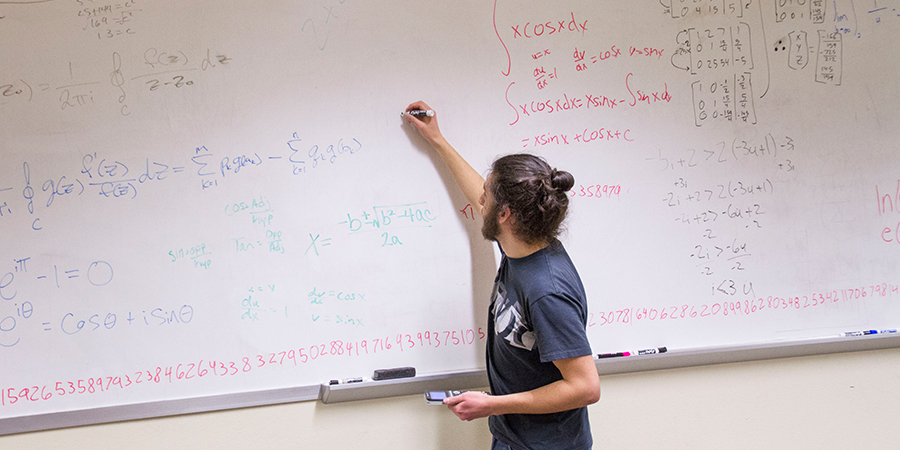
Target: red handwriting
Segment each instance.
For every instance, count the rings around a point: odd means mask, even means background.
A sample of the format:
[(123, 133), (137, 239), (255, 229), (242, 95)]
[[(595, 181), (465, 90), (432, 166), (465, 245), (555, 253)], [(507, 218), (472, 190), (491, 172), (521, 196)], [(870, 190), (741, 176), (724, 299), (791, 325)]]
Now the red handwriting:
[[(890, 213), (896, 212), (900, 213), (900, 180), (898, 180), (893, 194), (889, 193), (883, 194), (879, 186), (875, 186), (877, 205), (879, 215), (884, 215)], [(896, 226), (892, 227), (887, 226), (882, 229), (880, 237), (884, 243), (895, 243), (900, 244), (900, 221)]]
[(565, 19), (561, 21), (549, 21), (541, 23), (534, 23), (528, 22), (523, 25), (515, 25), (511, 26), (514, 39), (520, 38), (534, 38), (544, 36), (549, 36), (558, 33), (567, 32), (580, 32), (583, 37), (587, 29), (587, 20), (580, 22), (576, 21), (574, 13), (570, 14), (571, 19)]
[(573, 197), (581, 197), (602, 199), (605, 198), (610, 198), (614, 197), (618, 199), (622, 189), (620, 185), (612, 185), (599, 184), (595, 185), (591, 185), (587, 186), (583, 185), (579, 185), (579, 188), (574, 188), (568, 192)]
[(808, 309), (836, 303), (853, 301), (867, 298), (892, 297), (900, 295), (900, 285), (885, 282), (872, 285), (783, 297), (770, 296), (753, 299), (700, 304), (688, 304), (653, 307), (643, 306), (590, 314), (589, 327), (619, 324), (629, 324), (640, 321), (657, 322), (668, 320), (699, 319), (720, 316), (745, 317), (769, 311), (774, 312)]
[(630, 142), (634, 140), (629, 137), (630, 129), (624, 131), (601, 128), (596, 130), (590, 130), (586, 129), (581, 133), (575, 135), (575, 141), (578, 142), (588, 143), (597, 140), (605, 140), (609, 141), (618, 140), (622, 140)]
[(617, 185), (598, 185), (585, 186), (581, 184), (579, 189), (574, 189), (570, 191), (571, 195), (574, 197), (610, 198), (614, 196), (618, 198), (621, 192), (621, 186)]
[(505, 72), (501, 71), (504, 76), (509, 76), (511, 72), (511, 57), (508, 49), (500, 34), (499, 30), (497, 27), (497, 17), (496, 13), (497, 5), (498, 0), (495, 0), (494, 3), (492, 15), (492, 21), (494, 30), (497, 37), (504, 49), (506, 53), (507, 57), (507, 68)]
[(665, 50), (652, 47), (648, 47), (638, 48), (631, 45), (627, 51), (627, 53), (616, 45), (612, 45), (609, 49), (601, 51), (597, 54), (587, 55), (587, 51), (580, 50), (576, 47), (574, 51), (573, 56), (577, 71), (582, 71), (587, 70), (587, 58), (589, 57), (592, 64), (622, 57), (649, 57), (656, 56), (659, 61)]
[(634, 74), (630, 73), (626, 77), (626, 87), (633, 99), (629, 106), (636, 106), (639, 102), (648, 104), (660, 102), (669, 102), (673, 99), (667, 90), (667, 82), (664, 86), (664, 90), (660, 92), (644, 92), (640, 90), (633, 91), (629, 83), (630, 79)]
[(877, 204), (879, 215), (883, 215), (892, 212), (896, 212), (900, 213), (900, 180), (898, 180), (895, 191), (893, 196), (889, 194), (882, 194), (879, 186), (875, 185), (876, 192)]
[(475, 220), (475, 215), (474, 210), (471, 204), (467, 204), (465, 207), (459, 210), (467, 219)]
[(622, 53), (620, 49), (613, 45), (609, 50), (601, 51), (599, 55), (592, 57), (592, 61), (596, 63), (598, 60), (603, 61), (607, 60), (611, 58), (618, 58)]
[(75, 380), (57, 381), (53, 384), (31, 383), (22, 387), (0, 387), (0, 406), (5, 407), (21, 403), (47, 401), (73, 395), (94, 395), (114, 390), (135, 389), (139, 384), (143, 386), (212, 380), (218, 377), (231, 377), (280, 367), (313, 364), (318, 361), (352, 357), (361, 357), (380, 353), (431, 350), (447, 347), (469, 346), (487, 338), (484, 328), (417, 332), (413, 334), (402, 333), (371, 339), (345, 342), (338, 340), (279, 351), (262, 353), (227, 361), (205, 360), (162, 366), (122, 374), (106, 375)]
[(515, 104), (510, 99), (510, 92), (515, 82), (510, 83), (506, 91), (506, 102), (515, 111), (516, 117), (510, 125), (516, 124), (522, 116), (528, 117), (539, 114), (551, 114), (568, 111), (582, 110), (588, 110), (600, 108), (614, 110), (624, 106), (634, 107), (645, 104), (650, 105), (657, 103), (668, 103), (672, 101), (672, 97), (667, 88), (667, 83), (663, 83), (662, 90), (648, 91), (633, 88), (631, 79), (635, 74), (629, 73), (625, 79), (625, 89), (631, 98), (630, 102), (621, 97), (609, 97), (605, 95), (589, 94), (582, 94), (571, 96), (565, 94), (560, 98), (544, 99)]
[(900, 244), (900, 223), (898, 223), (893, 229), (886, 227), (882, 230), (881, 237), (884, 242), (889, 243), (895, 242)]
[(592, 94), (587, 94), (570, 98), (566, 93), (563, 98), (535, 101), (528, 103), (518, 105), (517, 115), (519, 109), (525, 116), (530, 116), (534, 113), (541, 113), (552, 114), (556, 112), (604, 107), (612, 109), (625, 104), (625, 100), (612, 99), (605, 96), (596, 96)]
[(619, 130), (609, 129), (601, 127), (597, 129), (586, 129), (572, 134), (554, 133), (547, 133), (521, 139), (524, 148), (532, 147), (536, 148), (548, 145), (569, 145), (590, 143), (594, 141), (620, 141), (633, 142), (632, 130), (628, 129), (624, 130)]
[(650, 47), (637, 48), (633, 46), (629, 48), (629, 56), (642, 56), (649, 57), (656, 56), (658, 60), (660, 60), (665, 50), (663, 49), (658, 49)]
[(556, 68), (550, 69), (549, 71), (542, 66), (535, 69), (533, 73), (537, 86), (539, 90), (543, 89), (548, 86), (550, 80), (557, 78), (557, 72)]
[(536, 60), (544, 56), (550, 55), (551, 53), (549, 49), (544, 50), (536, 53), (532, 55), (532, 58)]

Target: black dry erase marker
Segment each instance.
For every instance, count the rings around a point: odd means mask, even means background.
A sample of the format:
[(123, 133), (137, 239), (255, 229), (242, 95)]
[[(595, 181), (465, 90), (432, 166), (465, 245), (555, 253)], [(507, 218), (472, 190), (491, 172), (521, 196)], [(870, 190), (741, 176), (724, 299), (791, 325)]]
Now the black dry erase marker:
[(433, 117), (436, 113), (432, 110), (412, 110), (401, 113), (401, 116), (407, 115), (411, 115), (417, 117)]

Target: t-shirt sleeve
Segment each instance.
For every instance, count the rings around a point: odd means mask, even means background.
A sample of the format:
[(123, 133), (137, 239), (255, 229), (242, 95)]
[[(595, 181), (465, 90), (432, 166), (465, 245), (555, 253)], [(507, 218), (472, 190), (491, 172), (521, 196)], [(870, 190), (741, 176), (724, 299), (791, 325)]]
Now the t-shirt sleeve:
[(570, 358), (591, 355), (591, 348), (586, 333), (586, 321), (585, 314), (577, 301), (565, 295), (550, 294), (541, 298), (531, 305), (531, 319), (535, 336), (536, 346), (540, 354), (540, 359), (543, 363)]

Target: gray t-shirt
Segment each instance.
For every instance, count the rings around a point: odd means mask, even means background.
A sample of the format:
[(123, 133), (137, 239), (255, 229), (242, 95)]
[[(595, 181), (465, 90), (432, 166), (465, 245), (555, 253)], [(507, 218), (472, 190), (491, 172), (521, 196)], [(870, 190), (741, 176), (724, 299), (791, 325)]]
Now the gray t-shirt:
[[(489, 312), (486, 357), (489, 378), (492, 394), (499, 395), (528, 391), (563, 379), (553, 361), (592, 354), (586, 334), (587, 314), (587, 300), (580, 277), (562, 244), (556, 241), (547, 247), (524, 258), (509, 258), (504, 253), (495, 282)], [(510, 414), (489, 417), (490, 429), (494, 437), (516, 450), (563, 449), (590, 449), (592, 442), (587, 407), (551, 414)]]

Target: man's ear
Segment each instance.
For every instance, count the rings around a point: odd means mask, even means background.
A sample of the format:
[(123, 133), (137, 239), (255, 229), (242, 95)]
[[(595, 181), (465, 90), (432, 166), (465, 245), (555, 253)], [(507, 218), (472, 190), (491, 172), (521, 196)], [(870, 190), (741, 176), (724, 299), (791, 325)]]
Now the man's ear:
[(502, 224), (508, 223), (511, 224), (514, 219), (508, 206), (506, 206), (501, 211), (498, 216), (498, 222)]

